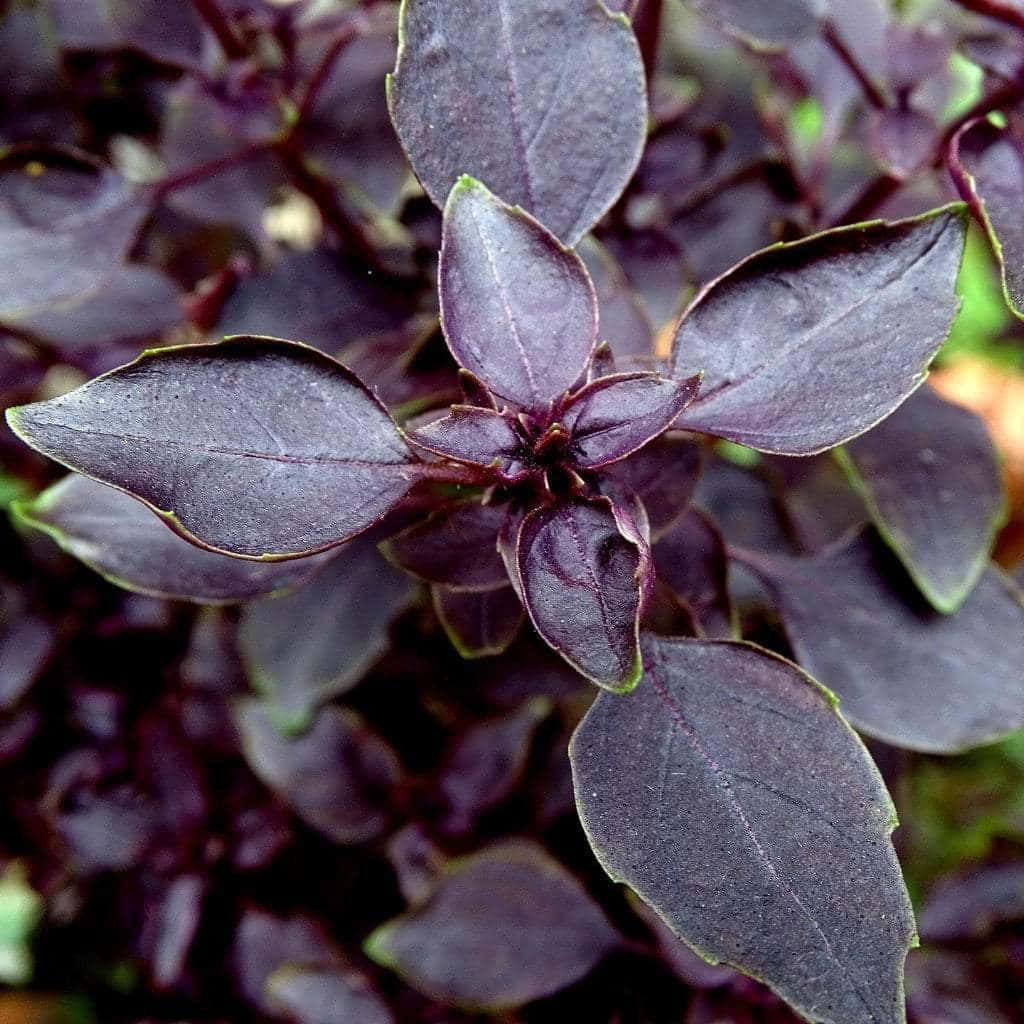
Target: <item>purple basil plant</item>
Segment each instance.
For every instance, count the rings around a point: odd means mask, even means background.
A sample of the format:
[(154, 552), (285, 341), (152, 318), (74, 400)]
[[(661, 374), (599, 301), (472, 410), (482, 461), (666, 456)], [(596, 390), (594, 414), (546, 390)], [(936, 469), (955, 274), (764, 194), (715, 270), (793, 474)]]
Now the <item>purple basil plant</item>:
[[(827, 152), (763, 156), (719, 176), (731, 186), (774, 181), (770, 213), (800, 195), (810, 223), (765, 248), (757, 197), (729, 213), (740, 229), (722, 238), (692, 219), (697, 171), (748, 139), (715, 139), (690, 125), (683, 90), (654, 90), (662, 4), (576, 0), (403, 0), (393, 52), (388, 7), (369, 5), (327, 20), (200, 2), (156, 56), (194, 71), (211, 32), (233, 71), (214, 87), (198, 72), (178, 83), (165, 145), (167, 178), (133, 188), (83, 155), (14, 151), (8, 257), (22, 269), (0, 281), (2, 319), (29, 338), (109, 321), (95, 299), (155, 206), (169, 201), (204, 223), (219, 214), (260, 234), (246, 196), (286, 181), (309, 197), (351, 262), (298, 254), (261, 279), (231, 263), (192, 295), (194, 325), (243, 323), (244, 333), (152, 349), (56, 397), (7, 408), (8, 425), (28, 446), (74, 472), (14, 511), (113, 582), (141, 594), (213, 605), (246, 602), (237, 631), (251, 677), (275, 698), (236, 700), (232, 724), (248, 762), (306, 825), (340, 845), (376, 841), (394, 824), (379, 795), (403, 792), (398, 757), (351, 709), (324, 705), (363, 678), (388, 647), (388, 625), (415, 603), (415, 580), (428, 585), (436, 619), (466, 661), (601, 688), (568, 741), (574, 804), (597, 863), (628, 891), (676, 970), (699, 990), (758, 979), (802, 1017), (823, 1024), (897, 1024), (905, 1020), (904, 961), (918, 933), (891, 837), (898, 820), (882, 776), (859, 735), (926, 754), (954, 754), (1024, 727), (1024, 609), (1018, 588), (988, 559), (1006, 507), (998, 459), (982, 423), (924, 383), (961, 307), (956, 291), (971, 210), (997, 242), (1009, 304), (1020, 309), (1021, 238), (1000, 175), (1023, 144), (1019, 116), (999, 127), (978, 107), (945, 126), (913, 96), (920, 79), (943, 89), (952, 41), (892, 27), (884, 54), (866, 71), (841, 4), (707, 0), (692, 5), (727, 33), (822, 90), (835, 60), (871, 108), (866, 144), (885, 171), (837, 216)], [(514, 1008), (577, 981), (624, 940), (576, 879), (529, 839), (510, 840), (438, 868), (439, 853), (414, 821), (389, 839), (389, 858), (413, 911), (371, 931), (364, 952), (419, 991), (468, 1010)], [(235, 944), (247, 998), (257, 1006), (276, 977), (273, 1012), (322, 1000), (362, 1021), (390, 1021), (384, 1001), (346, 973), (315, 925), (247, 909)], [(454, 836), (506, 795), (500, 771), (487, 798), (473, 770), (488, 752), (513, 775), (551, 703), (536, 697), (465, 733), (441, 782)], [(415, 369), (407, 322), (435, 311), (414, 285), (423, 268), (380, 243), (381, 226), (401, 205), (406, 157), (422, 189), (421, 250), (437, 249), (429, 200), (442, 210), (436, 308), (451, 364)], [(772, 536), (769, 499), (741, 495), (722, 450), (763, 460), (784, 483), (801, 555)], [(947, 154), (963, 204), (936, 190), (935, 201), (885, 221), (861, 216)], [(476, 955), (459, 923), (495, 892), (497, 911), (485, 925), (513, 946), (529, 933), (521, 966), (451, 967)], [(154, 273), (120, 264), (115, 284), (162, 328), (179, 298)], [(645, 301), (674, 325), (657, 346), (615, 257), (649, 271)], [(736, 604), (741, 591), (776, 617), (764, 631), (781, 653), (745, 639)], [(702, 285), (679, 313), (674, 251), (690, 240)], [(301, 334), (282, 311), (298, 289), (316, 298), (307, 336), (290, 341), (257, 332)], [(166, 893), (166, 914), (201, 901), (209, 883), (188, 874)], [(142, 24), (110, 14), (117, 45), (155, 47)], [(248, 38), (264, 31), (281, 46), (274, 70), (256, 69)], [(851, 98), (831, 94), (823, 140), (838, 139)], [(204, 664), (216, 625), (198, 619), (189, 656)], [(747, 996), (768, 1021), (789, 1014), (773, 996), (752, 986)], [(45, 172), (63, 184), (45, 196), (46, 230), (30, 182)], [(71, 328), (51, 310), (81, 302), (89, 312)], [(264, 808), (252, 831), (269, 836), (281, 823)], [(765, 524), (724, 522), (741, 505)], [(329, 118), (352, 149), (324, 142)], [(323, 349), (356, 341), (341, 361)], [(1007, 20), (988, 2), (964, 6)]]

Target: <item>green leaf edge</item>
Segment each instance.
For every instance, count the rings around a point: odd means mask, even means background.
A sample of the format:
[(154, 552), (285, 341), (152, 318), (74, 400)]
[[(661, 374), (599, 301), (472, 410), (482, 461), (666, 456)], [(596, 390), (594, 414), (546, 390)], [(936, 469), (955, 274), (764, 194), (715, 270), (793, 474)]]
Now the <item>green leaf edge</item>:
[(478, 648), (466, 643), (465, 639), (454, 627), (444, 613), (440, 599), (441, 593), (445, 588), (457, 592), (483, 594), (492, 590), (503, 589), (505, 584), (486, 590), (470, 590), (459, 588), (448, 588), (440, 584), (430, 584), (431, 603), (436, 616), (454, 649), (465, 660), (473, 660), (485, 657), (495, 656), (505, 653), (515, 640), (521, 629), (527, 613), (524, 608), (515, 627), (507, 637), (492, 645)]
[[(659, 637), (660, 641), (669, 640), (676, 643), (729, 645), (749, 649), (782, 663), (792, 669), (823, 697), (837, 718), (855, 740), (886, 799), (890, 817), (886, 838), (892, 847), (891, 835), (899, 825), (897, 808), (876, 764), (862, 738), (841, 713), (839, 697), (830, 689), (793, 661), (750, 641), (745, 640)], [(714, 966), (723, 963), (776, 991), (769, 981), (731, 962), (717, 959), (691, 942), (679, 933), (657, 908), (608, 867), (605, 858), (592, 839), (582, 815), (578, 815), (579, 822), (595, 858), (612, 881), (624, 886), (654, 912), (680, 941), (704, 962)], [(570, 738), (568, 753), (572, 769), (574, 800), (579, 807), (579, 789), (575, 768), (577, 735), (590, 712), (589, 708)], [(913, 908), (901, 870), (905, 906), (911, 930), (909, 950), (921, 947)], [(784, 1003), (806, 1020), (812, 1021), (805, 1013), (783, 999)], [(901, 975), (901, 988), (905, 996), (904, 980)]]

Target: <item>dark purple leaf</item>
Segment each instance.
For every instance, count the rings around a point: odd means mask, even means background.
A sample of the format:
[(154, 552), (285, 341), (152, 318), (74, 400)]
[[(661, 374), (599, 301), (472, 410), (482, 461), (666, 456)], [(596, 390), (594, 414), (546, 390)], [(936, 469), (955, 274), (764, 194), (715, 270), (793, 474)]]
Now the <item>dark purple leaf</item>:
[(463, 0), (423, 0), (403, 6), (398, 64), (387, 89), (392, 117), (416, 174), (435, 203), (441, 207), (460, 174), (476, 176), (505, 200), (527, 209), (568, 245), (575, 245), (615, 201), (637, 166), (646, 133), (646, 93), (643, 64), (633, 31), (624, 15), (613, 15), (596, 0), (503, 0), (483, 8)]
[(944, 942), (981, 939), (989, 937), (999, 924), (1024, 920), (1024, 866), (1020, 862), (1001, 865), (985, 866), (969, 870), (956, 877), (946, 878), (932, 889), (920, 910), (919, 926), (922, 937), (928, 942)]
[(651, 575), (649, 544), (633, 520), (607, 498), (592, 501), (569, 499), (535, 509), (522, 521), (516, 547), (517, 571), (527, 611), (540, 636), (575, 668), (598, 685), (619, 692), (631, 690), (641, 678), (643, 670), (639, 647), (639, 622)]
[(592, 692), (586, 681), (563, 660), (537, 639), (531, 630), (521, 635), (506, 654), (480, 663), (479, 670), (474, 676), (474, 683), (496, 707), (507, 710), (515, 710), (525, 701), (537, 696), (559, 700), (574, 698), (584, 693)]
[(819, 20), (827, 11), (830, 0), (772, 0), (771, 4), (759, 0), (689, 0), (694, 7), (751, 42), (764, 46), (783, 47), (797, 42), (819, 31)]
[(620, 940), (606, 918), (573, 876), (532, 842), (521, 840), (503, 843), (450, 864), (437, 889), (425, 903), (376, 929), (365, 943), (366, 952), (379, 963), (400, 973), (409, 984), (440, 1001), (475, 1011), (498, 1012), (559, 991), (586, 975)]
[(1024, 194), (1024, 140), (1016, 129), (1000, 129), (985, 117), (964, 124), (952, 141), (949, 168), (960, 192), (984, 227), (1000, 265), (1005, 300), (1016, 316), (1024, 319), (1024, 231), (1020, 215)]
[(301, 729), (306, 727), (318, 705), (352, 688), (388, 648), (390, 623), (412, 603), (416, 589), (413, 580), (384, 562), (371, 538), (358, 538), (344, 547), (310, 580), (287, 595), (251, 603), (243, 611), (239, 625), (239, 647), (251, 682), (265, 697), (278, 725)]
[(40, 676), (52, 658), (56, 647), (57, 635), (52, 624), (45, 619), (35, 615), (18, 612), (16, 608), (0, 608), (0, 713), (13, 710)]
[(925, 596), (940, 611), (951, 612), (961, 605), (986, 567), (998, 528), (1005, 522), (1007, 501), (999, 459), (982, 418), (966, 409), (946, 401), (925, 386), (890, 417), (837, 453), (864, 499), (879, 532), (896, 553)]
[(74, 473), (50, 487), (32, 501), (15, 503), (13, 512), (18, 520), (51, 536), (60, 547), (118, 586), (152, 596), (214, 604), (242, 601), (297, 584), (311, 577), (330, 554), (274, 563), (245, 560), (205, 550), (181, 538), (143, 504), (123, 492)]
[(725, 543), (719, 531), (706, 514), (692, 507), (651, 547), (657, 579), (667, 584), (692, 612), (703, 634), (713, 638), (732, 638), (738, 635), (727, 584), (728, 567)]
[(5, 256), (5, 270), (0, 285), (0, 319), (12, 324), (51, 315), (52, 307), (80, 304), (99, 291), (115, 276), (147, 212), (146, 198), (109, 170), (58, 153), (52, 157), (41, 156), (30, 165), (43, 171), (27, 173), (15, 161), (0, 169), (0, 240)]
[(1024, 603), (1014, 585), (994, 566), (987, 568), (958, 612), (946, 616), (927, 607), (905, 582), (901, 587), (898, 566), (878, 539), (863, 532), (810, 558), (793, 559), (738, 556), (766, 578), (777, 597), (787, 634), (800, 663), (840, 697), (843, 713), (857, 729), (893, 745), (934, 753), (954, 753), (995, 740), (1024, 726)]
[(1001, 1008), (993, 989), (995, 980), (976, 958), (943, 950), (922, 949), (912, 951), (907, 963), (907, 1002), (913, 1024), (1014, 1024), (1016, 1013), (1011, 1016)]
[(151, 968), (153, 983), (159, 989), (170, 988), (178, 983), (185, 969), (186, 961), (198, 929), (207, 887), (205, 879), (198, 874), (184, 874), (172, 880), (163, 893), (149, 935)]
[(450, 641), (463, 658), (490, 657), (504, 653), (515, 639), (525, 618), (525, 610), (514, 588), (508, 585), (496, 587), (485, 591), (469, 591), (436, 585), (431, 588), (434, 609)]
[(575, 464), (583, 469), (594, 469), (625, 459), (667, 430), (679, 415), (696, 398), (700, 385), (700, 374), (684, 381), (674, 381), (654, 373), (628, 373), (599, 378), (580, 390), (559, 417), (572, 436), (570, 452)]
[(507, 513), (505, 505), (482, 505), (478, 502), (465, 502), (434, 512), (428, 519), (415, 524), (381, 544), (382, 553), (394, 564), (426, 581), (464, 590), (489, 590), (508, 582), (504, 566), (497, 552), (497, 535)]
[(391, 819), (389, 796), (398, 779), (400, 769), (396, 756), (386, 743), (369, 730), (355, 713), (335, 707), (321, 709), (308, 732), (296, 737), (282, 736), (268, 707), (256, 699), (245, 699), (236, 706), (235, 717), (245, 757), (253, 772), (288, 804), (299, 818), (337, 844), (359, 844), (379, 837)]
[(449, 347), (458, 362), (481, 379), (494, 393), (541, 415), (551, 402), (570, 390), (585, 371), (597, 341), (598, 315), (596, 295), (583, 263), (573, 251), (562, 246), (546, 228), (523, 211), (505, 204), (474, 179), (463, 175), (452, 190), (445, 207), (439, 283), (442, 323)]
[(329, 548), (370, 527), (396, 505), (416, 481), (415, 459), (386, 410), (355, 376), (334, 360), (306, 346), (267, 338), (239, 337), (218, 344), (185, 346), (154, 351), (55, 400), (8, 410), (8, 422), (23, 440), (62, 464), (136, 495), (196, 544), (251, 557), (291, 557)]
[(887, 224), (879, 222), (839, 229), (755, 254), (702, 291), (684, 316), (675, 337), (672, 362), (674, 376), (681, 378), (705, 370), (701, 394), (680, 419), (681, 426), (722, 437), (764, 451), (797, 455), (814, 454), (861, 434), (893, 411), (924, 379), (927, 366), (945, 339), (959, 305), (954, 289), (963, 249), (966, 226), (962, 207), (950, 206), (915, 219)]
[(656, 540), (685, 512), (703, 469), (703, 446), (691, 436), (670, 431), (622, 462), (606, 468), (607, 475), (621, 486), (637, 495), (648, 513), (652, 538)]
[(286, 254), (270, 269), (245, 278), (225, 304), (217, 328), (223, 334), (254, 334), (296, 338), (334, 355), (344, 346), (362, 338), (400, 329), (413, 311), (407, 296), (386, 287), (362, 268), (354, 266), (324, 248)]
[(939, 128), (936, 122), (931, 116), (908, 107), (887, 109), (876, 112), (871, 122), (871, 136), (874, 151), (888, 172), (899, 179), (908, 178), (929, 159)]
[(508, 480), (514, 480), (524, 475), (526, 469), (523, 460), (528, 456), (523, 437), (513, 417), (489, 409), (472, 406), (456, 405), (451, 407), (449, 415), (433, 420), (410, 433), (409, 440), (423, 449), (456, 461), (482, 466), (491, 466)]
[(428, 834), (424, 826), (418, 823), (410, 823), (391, 835), (387, 841), (386, 853), (403, 896), (410, 903), (420, 903), (428, 897), (443, 870), (445, 858)]
[(539, 725), (550, 713), (552, 705), (549, 699), (538, 697), (525, 702), (517, 711), (502, 717), (473, 725), (458, 740), (451, 751), (440, 779), (440, 790), (447, 804), (446, 830), (455, 834), (470, 833), (479, 814), (497, 806), (508, 797), (522, 778), (534, 733)]
[(352, 971), (285, 966), (277, 970), (266, 980), (266, 1000), (275, 1010), (297, 1024), (394, 1024), (394, 1018), (386, 1004), (372, 989), (366, 978)]
[(629, 285), (624, 273), (611, 252), (590, 235), (581, 241), (577, 249), (586, 266), (594, 285), (599, 307), (599, 338), (608, 343), (618, 357), (654, 357), (654, 328), (647, 313)]
[(791, 663), (745, 643), (645, 638), (646, 680), (630, 698), (601, 694), (578, 728), (570, 747), (578, 809), (591, 844), (606, 872), (635, 890), (684, 940), (709, 961), (728, 963), (761, 979), (807, 1017), (823, 1024), (894, 1024), (903, 1020), (903, 960), (914, 938), (912, 911), (889, 838), (896, 814), (877, 770), (822, 688)]
[(241, 991), (248, 1001), (270, 1015), (277, 1012), (269, 997), (267, 982), (278, 969), (289, 965), (333, 969), (341, 966), (342, 958), (320, 923), (302, 914), (282, 919), (256, 907), (244, 912), (237, 929), (233, 954), (235, 971)]
[(139, 864), (152, 844), (157, 823), (156, 808), (133, 791), (122, 789), (103, 794), (86, 796), (81, 804), (58, 815), (57, 827), (74, 870), (84, 876), (106, 871), (124, 871)]

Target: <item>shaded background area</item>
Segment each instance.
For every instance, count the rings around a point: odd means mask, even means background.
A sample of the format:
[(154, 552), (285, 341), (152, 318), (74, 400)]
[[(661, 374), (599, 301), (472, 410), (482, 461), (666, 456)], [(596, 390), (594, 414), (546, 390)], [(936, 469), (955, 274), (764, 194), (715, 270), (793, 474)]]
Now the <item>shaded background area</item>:
[[(523, 1022), (792, 1022), (795, 1018), (758, 983), (700, 962), (600, 871), (576, 819), (565, 743), (594, 691), (525, 634), (503, 655), (465, 662), (455, 653), (429, 597), (378, 560), (317, 576), (287, 596), (209, 608), (127, 591), (104, 579), (21, 518), (0, 517), (0, 1020), (14, 1024), (271, 1021)], [(383, 79), (395, 61), (397, 6), (336, 0), (180, 2), (98, 0), (8, 0), (0, 5), (0, 57), (7, 73), (0, 112), (0, 254), (0, 402), (5, 406), (57, 395), (151, 347), (246, 331), (302, 340), (343, 358), (405, 419), (456, 394), (455, 372), (437, 327), (434, 274), (441, 219), (412, 177), (387, 115)], [(642, 361), (666, 350), (673, 322), (697, 288), (757, 248), (863, 218), (911, 216), (958, 197), (944, 160), (951, 134), (974, 113), (1009, 112), (1024, 98), (1024, 16), (986, 18), (980, 2), (837, 3), (828, 27), (775, 54), (740, 41), (677, 0), (628, 4), (651, 71), (651, 133), (637, 176), (583, 247), (617, 351)], [(870, 743), (901, 814), (896, 844), (919, 917), (923, 946), (907, 963), (910, 1016), (918, 1024), (993, 1024), (1024, 1019), (1024, 735), (965, 755), (935, 758)], [(980, 413), (999, 447), (1011, 500), (995, 557), (1020, 580), (1024, 553), (1024, 325), (1006, 305), (990, 244), (973, 225), (959, 287), (964, 307), (930, 380), (939, 393)], [(722, 443), (713, 450), (696, 499), (738, 544), (809, 553), (866, 513), (828, 455), (794, 464)], [(36, 495), (62, 474), (0, 427), (0, 506)], [(748, 579), (730, 580), (746, 636), (787, 651), (780, 627)], [(483, 962), (496, 970), (495, 988), (473, 990)]]

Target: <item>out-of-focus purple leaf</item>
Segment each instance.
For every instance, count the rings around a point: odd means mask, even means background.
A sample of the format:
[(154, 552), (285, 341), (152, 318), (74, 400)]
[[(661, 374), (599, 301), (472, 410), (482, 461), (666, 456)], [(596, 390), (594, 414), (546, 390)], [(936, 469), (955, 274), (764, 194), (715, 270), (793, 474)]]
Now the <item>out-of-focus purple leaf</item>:
[(376, 929), (366, 942), (365, 950), (375, 961), (398, 972), (407, 982), (437, 1000), (475, 1011), (498, 1012), (556, 992), (583, 977), (620, 941), (606, 918), (575, 878), (531, 841), (509, 841), (451, 863), (436, 890), (425, 903)]
[(365, 337), (401, 329), (412, 311), (408, 296), (386, 287), (362, 268), (357, 268), (325, 249), (315, 249), (308, 252), (288, 252), (270, 269), (243, 279), (224, 306), (217, 330), (227, 335), (248, 333), (296, 338), (334, 355), (343, 346)]
[(8, 410), (8, 422), (24, 441), (64, 465), (136, 495), (196, 544), (249, 557), (292, 557), (329, 548), (372, 526), (402, 499), (416, 480), (415, 458), (386, 410), (353, 374), (335, 361), (308, 346), (268, 338), (238, 337), (216, 344), (184, 346), (153, 351), (54, 400)]
[(897, 562), (871, 533), (860, 533), (814, 556), (801, 559), (736, 555), (764, 577), (776, 595), (786, 631), (799, 662), (839, 696), (844, 714), (858, 730), (897, 746), (933, 753), (954, 753), (998, 739), (1024, 725), (1024, 602), (1016, 588), (994, 565), (986, 569), (962, 606), (950, 616), (933, 611), (906, 582), (901, 583)]
[(267, 980), (281, 967), (292, 965), (314, 968), (335, 969), (341, 966), (341, 956), (320, 923), (304, 915), (281, 918), (259, 908), (249, 908), (244, 912), (236, 931), (233, 958), (236, 976), (242, 993), (248, 1001), (270, 1015), (277, 1012), (267, 993)]
[(1015, 129), (1000, 129), (985, 117), (968, 122), (958, 131), (950, 146), (949, 168), (958, 189), (984, 227), (1000, 265), (1004, 296), (1012, 312), (1024, 320), (1024, 228), (1019, 214), (1024, 197), (1024, 140)]
[(414, 822), (405, 826), (390, 836), (386, 845), (387, 857), (395, 873), (399, 887), (406, 902), (415, 904), (423, 902), (434, 888), (443, 869), (445, 858), (421, 824)]
[(690, 0), (691, 5), (714, 20), (755, 44), (772, 47), (785, 47), (819, 31), (819, 21), (827, 12), (830, 5), (829, 0), (774, 0), (769, 5), (759, 0)]
[(959, 305), (954, 289), (962, 255), (966, 228), (962, 207), (952, 205), (915, 219), (888, 224), (880, 222), (840, 229), (757, 253), (702, 291), (684, 316), (675, 337), (672, 359), (673, 374), (680, 378), (705, 370), (701, 396), (683, 413), (679, 425), (777, 454), (811, 455), (859, 435), (889, 414), (924, 380), (927, 366), (945, 339)]
[(703, 634), (713, 638), (734, 638), (737, 634), (735, 620), (727, 584), (728, 566), (725, 543), (718, 529), (706, 514), (692, 507), (651, 547), (657, 579), (666, 583), (693, 613)]
[(358, 844), (378, 837), (391, 819), (390, 792), (397, 783), (400, 769), (392, 748), (370, 731), (355, 713), (334, 707), (321, 709), (309, 730), (298, 737), (283, 736), (266, 705), (255, 699), (245, 699), (236, 706), (235, 720), (240, 734), (245, 758), (254, 773), (283, 799), (304, 822), (338, 844)]
[(5, 270), (0, 280), (0, 320), (17, 325), (36, 316), (45, 317), (54, 306), (80, 303), (99, 293), (116, 273), (148, 211), (145, 197), (111, 171), (70, 156), (40, 154), (39, 159), (9, 160), (0, 171), (0, 243), (5, 254)]
[(18, 327), (42, 338), (67, 352), (157, 337), (164, 331), (183, 322), (185, 317), (180, 290), (166, 275), (143, 265), (114, 266), (100, 289), (82, 295), (76, 300), (51, 306), (20, 318), (17, 322)]
[(198, 874), (184, 874), (174, 879), (167, 885), (156, 911), (148, 936), (144, 935), (144, 941), (150, 948), (151, 971), (154, 985), (159, 989), (166, 989), (175, 985), (180, 979), (199, 926), (207, 887), (205, 879)]
[(930, 942), (944, 942), (987, 938), (999, 924), (1024, 920), (1024, 865), (1017, 863), (974, 868), (956, 877), (944, 879), (929, 893), (917, 917), (922, 938)]
[(490, 409), (455, 404), (448, 415), (423, 425), (410, 433), (409, 440), (428, 451), (456, 461), (483, 466), (493, 465), (496, 471), (509, 480), (515, 480), (527, 472), (523, 460), (528, 457), (524, 440), (512, 417)]
[(496, 707), (510, 711), (516, 709), (525, 701), (537, 696), (558, 700), (575, 698), (585, 691), (592, 692), (586, 681), (561, 658), (556, 655), (529, 630), (520, 636), (505, 655), (482, 662), (474, 680), (475, 684)]
[(279, 725), (287, 724), (289, 728), (305, 728), (318, 705), (352, 688), (388, 648), (390, 623), (413, 601), (416, 590), (413, 580), (384, 562), (371, 538), (359, 538), (342, 548), (311, 580), (286, 595), (252, 603), (244, 609), (239, 625), (239, 647), (252, 683), (265, 697)]
[(638, 496), (648, 513), (652, 538), (656, 540), (684, 513), (697, 485), (703, 465), (703, 446), (688, 435), (671, 432), (663, 435), (624, 461), (606, 468), (606, 474), (620, 485)]
[(411, 526), (382, 543), (381, 550), (391, 563), (427, 581), (465, 590), (488, 590), (507, 583), (507, 575), (496, 548), (496, 537), (506, 514), (504, 505), (482, 505), (478, 502), (465, 502), (435, 512), (427, 519)]
[(33, 685), (46, 667), (54, 652), (57, 638), (54, 626), (47, 620), (35, 615), (20, 612), (15, 608), (2, 608), (0, 612), (0, 713), (12, 710)]
[(594, 469), (625, 459), (667, 430), (683, 410), (696, 398), (700, 385), (700, 374), (686, 380), (672, 380), (655, 373), (624, 373), (596, 379), (576, 394), (561, 415), (561, 420), (571, 435), (571, 455), (575, 464), (585, 469)]
[(592, 236), (586, 236), (576, 249), (586, 266), (594, 285), (599, 307), (599, 339), (607, 342), (618, 357), (652, 357), (654, 350), (654, 329), (650, 319), (611, 252)]
[(922, 166), (930, 157), (939, 128), (935, 120), (930, 116), (911, 107), (888, 109), (876, 112), (871, 122), (871, 138), (874, 151), (889, 173), (900, 179), (907, 178)]
[(465, 175), (454, 185), (445, 208), (439, 279), (442, 324), (449, 347), (458, 362), (485, 382), (493, 392), (525, 409), (544, 413), (549, 403), (571, 389), (585, 371), (597, 341), (598, 319), (597, 298), (583, 263), (573, 251), (563, 247), (543, 225), (519, 209), (508, 206), (477, 181)]
[(1014, 1019), (1001, 1007), (993, 990), (993, 980), (980, 963), (970, 956), (942, 950), (920, 949), (912, 951), (908, 959), (906, 980), (908, 1009), (913, 1024), (1013, 1024)]
[(18, 521), (49, 534), (62, 548), (117, 585), (150, 596), (213, 604), (238, 602), (292, 586), (309, 578), (332, 555), (327, 553), (283, 562), (263, 562), (240, 559), (200, 548), (183, 539), (143, 504), (123, 492), (77, 474), (69, 475), (30, 501), (16, 503), (12, 511)]
[(616, 200), (638, 164), (646, 132), (646, 88), (641, 54), (627, 17), (612, 14), (596, 0), (504, 0), (482, 9), (464, 0), (418, 0), (403, 6), (398, 64), (388, 83), (388, 99), (394, 123), (416, 174), (435, 203), (441, 207), (460, 174), (473, 174), (504, 199), (528, 210), (568, 245), (575, 245)]
[(395, 1019), (387, 1005), (374, 991), (365, 977), (353, 971), (285, 966), (275, 971), (266, 982), (266, 1000), (277, 1012), (296, 1024), (393, 1024)]
[(525, 518), (519, 531), (516, 549), (517, 570), (526, 609), (539, 635), (575, 668), (598, 685), (621, 693), (635, 687), (643, 672), (639, 646), (639, 622), (651, 575), (650, 548), (634, 522), (606, 497), (592, 501), (569, 499), (536, 509)]
[(156, 808), (132, 790), (123, 787), (105, 794), (84, 796), (79, 805), (57, 814), (57, 829), (67, 849), (70, 861), (78, 873), (86, 876), (106, 871), (122, 871), (139, 865), (152, 843), (157, 822)]
[(537, 697), (525, 702), (520, 709), (508, 715), (473, 725), (458, 739), (450, 753), (440, 779), (440, 790), (447, 804), (446, 830), (455, 834), (469, 833), (481, 813), (497, 806), (508, 797), (522, 777), (534, 732), (551, 710), (552, 704), (547, 698)]
[(463, 658), (490, 657), (504, 653), (515, 639), (525, 618), (525, 610), (514, 588), (510, 585), (495, 587), (491, 589), (470, 591), (437, 585), (431, 588), (434, 609), (450, 641)]
[(746, 643), (645, 638), (646, 680), (628, 699), (602, 693), (575, 732), (570, 748), (578, 810), (595, 855), (613, 879), (629, 884), (693, 948), (710, 961), (727, 963), (760, 978), (808, 1018), (828, 1024), (875, 1024), (903, 1020), (903, 960), (914, 936), (912, 911), (889, 837), (895, 823), (894, 810), (879, 773), (822, 688), (792, 664)]
[(890, 417), (837, 453), (863, 498), (882, 537), (890, 545), (925, 596), (939, 611), (952, 612), (961, 605), (988, 563), (995, 536), (1006, 517), (1007, 499), (998, 455), (983, 420), (971, 411), (944, 400), (927, 387), (920, 389)]

